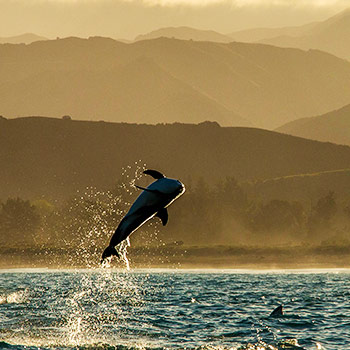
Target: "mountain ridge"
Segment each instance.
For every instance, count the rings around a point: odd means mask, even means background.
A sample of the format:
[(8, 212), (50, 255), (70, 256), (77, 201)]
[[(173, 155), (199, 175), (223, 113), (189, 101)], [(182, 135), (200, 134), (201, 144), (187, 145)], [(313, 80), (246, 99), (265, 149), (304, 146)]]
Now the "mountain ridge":
[(213, 30), (204, 30), (186, 26), (181, 26), (177, 27), (165, 27), (157, 29), (145, 34), (141, 34), (136, 37), (134, 41), (148, 40), (163, 37), (170, 38), (174, 38), (182, 40), (207, 41), (227, 43), (232, 41), (231, 37), (220, 33)]
[(297, 36), (302, 34), (307, 33), (318, 24), (321, 22), (312, 22), (299, 26), (292, 26), (271, 28), (267, 27), (255, 28), (247, 29), (233, 32), (228, 34), (233, 40), (238, 41), (250, 43), (262, 42), (265, 40), (273, 39), (273, 38), (281, 36)]
[(308, 29), (306, 32), (302, 32), (295, 36), (287, 35), (278, 35), (275, 37), (259, 40), (258, 42), (284, 47), (294, 47), (306, 50), (309, 49), (317, 49), (328, 52), (336, 56), (349, 60), (350, 58), (350, 44), (347, 42), (350, 35), (350, 8), (349, 8), (326, 20), (318, 23)]
[[(88, 39), (72, 38), (38, 42), (28, 45), (0, 45), (0, 90), (5, 97), (0, 101), (0, 114), (7, 116), (44, 115), (61, 116), (69, 113), (76, 119), (104, 119), (118, 121), (169, 122), (176, 120), (182, 122), (217, 121), (226, 125), (242, 125), (242, 118), (254, 125), (266, 128), (275, 128), (289, 121), (316, 114), (321, 114), (350, 102), (350, 63), (329, 54), (314, 50), (306, 52), (298, 49), (286, 49), (260, 44), (198, 42), (164, 38), (140, 41), (130, 44), (121, 43), (109, 38), (92, 37)], [(169, 85), (151, 84), (158, 81), (145, 69), (150, 62), (157, 67), (157, 76), (168, 76)], [(134, 73), (129, 69), (130, 79), (124, 78), (128, 62), (140, 67), (136, 62), (143, 63), (144, 79), (140, 76), (136, 79)], [(125, 96), (126, 89), (139, 98), (128, 101)], [(156, 117), (157, 113), (171, 118), (162, 120)], [(190, 106), (190, 101), (195, 94), (197, 102)], [(181, 100), (181, 89), (187, 92)], [(153, 98), (147, 98), (154, 90)], [(188, 108), (194, 116), (192, 121)], [(144, 120), (140, 119), (144, 110)], [(143, 112), (138, 115), (136, 110)], [(157, 90), (160, 96), (157, 100)]]
[(325, 142), (330, 142), (339, 144), (350, 145), (350, 104), (339, 109), (322, 115), (299, 119), (286, 124), (276, 129), (276, 131), (292, 135)]

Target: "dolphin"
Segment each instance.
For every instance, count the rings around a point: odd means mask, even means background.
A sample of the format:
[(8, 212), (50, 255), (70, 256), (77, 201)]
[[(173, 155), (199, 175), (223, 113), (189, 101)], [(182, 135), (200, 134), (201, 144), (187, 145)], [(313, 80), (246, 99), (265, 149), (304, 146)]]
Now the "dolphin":
[(121, 221), (111, 239), (109, 245), (104, 251), (102, 255), (102, 263), (107, 257), (114, 256), (120, 257), (115, 247), (146, 222), (155, 216), (159, 217), (161, 220), (164, 227), (168, 221), (168, 213), (166, 208), (174, 201), (182, 195), (185, 191), (185, 185), (178, 180), (167, 178), (158, 171), (149, 169), (144, 171), (143, 173), (151, 176), (156, 180), (146, 188), (135, 186), (142, 190), (142, 192), (135, 201), (125, 216)]

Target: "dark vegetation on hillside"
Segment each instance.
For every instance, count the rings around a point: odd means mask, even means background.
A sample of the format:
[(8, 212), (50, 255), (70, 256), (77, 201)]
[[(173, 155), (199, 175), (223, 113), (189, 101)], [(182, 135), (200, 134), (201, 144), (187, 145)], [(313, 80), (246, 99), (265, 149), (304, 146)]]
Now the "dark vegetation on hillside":
[[(209, 254), (214, 259), (213, 266), (219, 266), (222, 254), (235, 255), (238, 261), (259, 263), (260, 249), (270, 252), (272, 264), (277, 253), (293, 262), (293, 255), (288, 248), (301, 246), (316, 254), (323, 254), (325, 247), (338, 247), (326, 253), (333, 253), (350, 246), (350, 170), (341, 168), (350, 168), (350, 147), (307, 140), (264, 130), (248, 128), (222, 128), (217, 123), (157, 125), (116, 124), (101, 122), (77, 122), (66, 116), (62, 119), (38, 118), (0, 119), (0, 178), (1, 184), (0, 239), (2, 255), (20, 259), (22, 252), (32, 263), (39, 251), (44, 266), (52, 256), (62, 255), (63, 264), (92, 261), (97, 264), (102, 251), (119, 222), (139, 193), (134, 184), (145, 186), (153, 180), (140, 172), (146, 167), (158, 169), (171, 177), (180, 179), (186, 184), (187, 192), (169, 208), (169, 224), (162, 228), (156, 218), (132, 235), (130, 253), (140, 257), (141, 264), (150, 254), (172, 256), (174, 263), (188, 257), (190, 266), (194, 258), (199, 264), (206, 263)], [(314, 247), (324, 247), (320, 251), (314, 252)]]
[[(308, 205), (297, 201), (289, 201), (278, 199), (264, 201), (248, 196), (240, 184), (233, 178), (226, 178), (211, 186), (202, 178), (193, 181), (188, 181), (186, 194), (169, 208), (169, 225), (161, 228), (158, 220), (154, 219), (131, 236), (132, 246), (136, 247), (175, 246), (245, 246), (266, 247), (306, 245), (316, 246), (321, 245), (345, 246), (350, 244), (350, 196), (341, 200), (331, 191)], [(110, 191), (101, 191), (91, 188), (58, 205), (43, 200), (29, 201), (18, 198), (9, 198), (1, 203), (0, 220), (0, 239), (2, 249), (19, 248), (70, 249), (85, 249), (99, 254), (139, 191), (120, 181)]]
[[(181, 179), (186, 182), (189, 178), (197, 179), (202, 177), (211, 187), (227, 176), (236, 178), (239, 183), (265, 180), (294, 175), (318, 173), (350, 168), (350, 147), (318, 142), (264, 130), (251, 128), (222, 128), (217, 123), (187, 124), (173, 124), (145, 125), (74, 121), (69, 119), (31, 118), (12, 119), (0, 119), (0, 184), (0, 199), (20, 197), (34, 200), (43, 198), (51, 202), (66, 200), (78, 190), (82, 191), (91, 186), (101, 189), (111, 188), (120, 174), (122, 168), (131, 165), (140, 160), (151, 168), (159, 169), (168, 176)], [(324, 191), (315, 191), (314, 198), (325, 195)], [(325, 188), (334, 191), (338, 190), (325, 183)], [(283, 190), (276, 194), (276, 198), (281, 198)], [(330, 176), (328, 183), (333, 183)]]

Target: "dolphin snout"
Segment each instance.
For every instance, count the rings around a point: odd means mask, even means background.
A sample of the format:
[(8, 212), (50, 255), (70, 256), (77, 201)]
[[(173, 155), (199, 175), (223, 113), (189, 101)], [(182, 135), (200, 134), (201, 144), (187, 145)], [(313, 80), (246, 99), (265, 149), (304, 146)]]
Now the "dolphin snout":
[(185, 192), (185, 188), (184, 183), (183, 185), (180, 181), (179, 184), (180, 185), (178, 191), (180, 192), (178, 193), (182, 193)]

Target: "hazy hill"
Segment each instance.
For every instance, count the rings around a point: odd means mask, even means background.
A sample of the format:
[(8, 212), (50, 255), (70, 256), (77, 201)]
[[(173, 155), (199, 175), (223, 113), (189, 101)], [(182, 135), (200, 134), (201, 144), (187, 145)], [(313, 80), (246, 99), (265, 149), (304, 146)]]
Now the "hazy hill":
[(161, 28), (142, 35), (138, 35), (135, 39), (135, 41), (146, 40), (158, 38), (162, 37), (173, 38), (184, 40), (205, 41), (219, 42), (226, 43), (233, 41), (232, 37), (210, 30), (201, 30), (189, 27), (184, 26), (180, 27), (171, 27)]
[(303, 49), (318, 49), (329, 52), (339, 57), (350, 59), (350, 9), (349, 9), (325, 21), (317, 23), (304, 33), (302, 32), (296, 35), (290, 34), (279, 34), (274, 37), (260, 40), (260, 42), (266, 43), (283, 47), (295, 47)]
[(311, 23), (301, 26), (297, 26), (277, 28), (254, 28), (235, 32), (228, 34), (233, 40), (243, 42), (257, 42), (266, 40), (282, 36), (291, 36), (293, 37), (303, 35), (308, 33), (319, 23), (317, 22)]
[(20, 196), (26, 198), (37, 198), (44, 196), (52, 200), (69, 196), (77, 189), (83, 190), (87, 186), (112, 187), (121, 172), (121, 168), (141, 160), (151, 168), (159, 169), (169, 176), (181, 179), (190, 185), (190, 179), (203, 178), (205, 182), (212, 184), (222, 180), (227, 176), (234, 176), (240, 181), (250, 181), (267, 179), (291, 175), (320, 172), (346, 168), (350, 168), (350, 147), (318, 142), (254, 128), (220, 128), (216, 123), (157, 125), (141, 125), (120, 123), (90, 122), (34, 117), (11, 119), (13, 120), (0, 119), (0, 200), (12, 196)]
[(307, 138), (322, 141), (326, 141), (341, 144), (350, 145), (350, 104), (340, 109), (324, 114), (324, 115), (300, 119), (286, 124), (276, 129), (276, 131)]
[[(43, 71), (32, 78), (14, 82), (0, 86), (0, 94), (10, 108), (0, 109), (7, 115), (25, 115), (26, 113), (44, 115), (49, 111), (56, 115), (72, 114), (81, 118), (85, 115), (94, 120), (120, 121), (156, 123), (161, 122), (190, 121), (195, 123), (207, 120), (214, 119), (224, 125), (250, 125), (250, 123), (224, 107), (209, 97), (204, 95), (185, 83), (177, 79), (162, 69), (151, 60), (144, 58), (126, 64), (109, 71), (73, 70), (64, 72), (56, 71)], [(20, 105), (16, 107), (19, 90), (22, 97)], [(32, 103), (37, 100), (37, 104)]]
[(36, 41), (47, 40), (49, 40), (47, 38), (30, 33), (26, 33), (21, 35), (9, 37), (0, 37), (0, 44), (8, 43), (11, 44), (29, 44)]
[(41, 41), (28, 45), (0, 45), (0, 114), (10, 117), (31, 115), (45, 115), (60, 116), (70, 114), (77, 119), (84, 119), (155, 123), (160, 122), (195, 122), (214, 119), (225, 125), (249, 125), (245, 118), (257, 125), (267, 128), (273, 128), (295, 119), (327, 112), (350, 102), (350, 63), (325, 53), (317, 51), (306, 52), (296, 49), (285, 49), (259, 44), (198, 42), (163, 38), (127, 44), (104, 38), (92, 38), (88, 39), (69, 38), (60, 40)]

